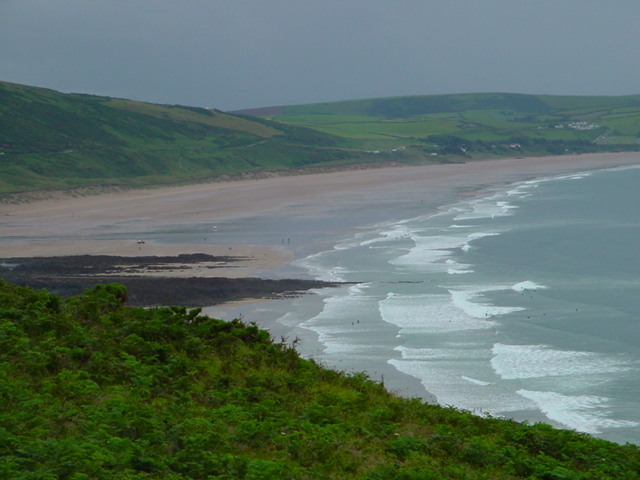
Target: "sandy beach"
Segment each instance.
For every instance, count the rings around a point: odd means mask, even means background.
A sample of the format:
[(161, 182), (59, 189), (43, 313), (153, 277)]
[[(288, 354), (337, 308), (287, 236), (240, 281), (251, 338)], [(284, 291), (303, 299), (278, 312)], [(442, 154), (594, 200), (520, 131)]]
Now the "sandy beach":
[[(326, 218), (334, 216), (348, 216), (355, 206), (372, 203), (391, 206), (398, 202), (414, 201), (422, 205), (425, 214), (461, 196), (480, 193), (484, 187), (551, 175), (639, 163), (640, 157), (632, 153), (610, 153), (531, 158), (515, 158), (451, 164), (344, 171), (311, 175), (285, 176), (259, 180), (201, 184), (141, 190), (82, 197), (66, 197), (23, 204), (0, 204), (0, 258), (93, 254), (126, 256), (147, 255), (177, 255), (181, 253), (199, 253), (245, 257), (244, 261), (229, 269), (221, 268), (175, 273), (182, 275), (251, 276), (263, 275), (290, 262), (302, 245), (291, 245), (285, 235), (266, 238), (260, 230), (226, 234), (218, 229), (217, 223), (234, 222), (239, 225), (247, 218)], [(195, 225), (200, 226), (199, 235), (180, 240), (179, 233)], [(349, 228), (359, 224), (356, 217), (349, 222), (335, 222), (334, 228)], [(172, 235), (161, 235), (168, 230)]]

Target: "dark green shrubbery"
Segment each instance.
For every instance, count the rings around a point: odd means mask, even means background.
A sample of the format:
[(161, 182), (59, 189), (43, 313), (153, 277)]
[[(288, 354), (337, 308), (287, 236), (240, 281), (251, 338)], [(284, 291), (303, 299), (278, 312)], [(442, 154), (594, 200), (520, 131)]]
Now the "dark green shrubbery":
[(640, 455), (637, 446), (622, 446), (573, 432), (557, 430), (542, 424), (527, 426), (510, 421), (474, 416), (468, 413), (396, 397), (363, 374), (351, 375), (323, 368), (314, 362), (302, 359), (287, 341), (274, 342), (266, 331), (239, 321), (226, 322), (199, 315), (200, 311), (176, 307), (152, 309), (126, 308), (126, 291), (120, 285), (105, 285), (65, 301), (48, 293), (0, 283), (0, 478), (25, 479), (189, 479), (422, 479), (634, 479), (639, 477)]

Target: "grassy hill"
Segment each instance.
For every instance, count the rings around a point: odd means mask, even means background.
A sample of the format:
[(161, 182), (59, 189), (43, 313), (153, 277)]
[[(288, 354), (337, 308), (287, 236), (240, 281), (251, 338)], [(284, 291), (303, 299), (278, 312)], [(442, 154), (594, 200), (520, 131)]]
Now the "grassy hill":
[(17, 192), (40, 189), (66, 189), (96, 185), (121, 185), (138, 186), (204, 179), (227, 175), (265, 171), (275, 171), (305, 167), (317, 164), (334, 164), (360, 160), (357, 153), (348, 153), (340, 148), (340, 139), (313, 130), (224, 113), (220, 111), (171, 105), (158, 105), (99, 96), (60, 93), (52, 90), (0, 82), (0, 193)]
[(60, 93), (52, 90), (0, 82), (0, 196), (45, 189), (73, 189), (100, 186), (141, 186), (255, 175), (270, 172), (322, 167), (327, 168), (357, 163), (383, 164), (388, 162), (415, 164), (457, 161), (487, 157), (562, 154), (566, 153), (640, 149), (640, 96), (600, 97), (548, 96), (512, 94), (468, 94), (387, 98), (270, 108), (227, 113), (216, 110), (173, 105), (159, 105), (101, 96)]
[(401, 148), (405, 156), (409, 153), (463, 155), (479, 157), (521, 154), (561, 154), (569, 152), (616, 150), (637, 150), (640, 146), (640, 96), (564, 96), (488, 93), (480, 94), (438, 95), (372, 99), (247, 110), (241, 112), (293, 125), (303, 126), (351, 140), (354, 146), (386, 153)]
[(637, 446), (617, 444), (541, 424), (527, 425), (436, 406), (393, 395), (365, 375), (332, 371), (299, 356), (292, 343), (273, 341), (268, 333), (254, 325), (212, 319), (180, 307), (146, 309), (125, 307), (126, 289), (117, 285), (100, 286), (70, 300), (0, 281), (0, 479), (208, 479), (347, 479), (351, 480), (522, 479), (636, 479), (640, 477), (640, 450)]

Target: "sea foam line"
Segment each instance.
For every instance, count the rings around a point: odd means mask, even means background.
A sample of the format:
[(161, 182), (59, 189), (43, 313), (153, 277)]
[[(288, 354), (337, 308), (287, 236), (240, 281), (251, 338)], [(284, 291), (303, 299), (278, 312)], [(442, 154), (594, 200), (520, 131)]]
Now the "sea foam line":
[(324, 298), (322, 311), (315, 316), (300, 324), (300, 327), (310, 330), (316, 333), (320, 342), (324, 345), (326, 354), (337, 355), (351, 354), (368, 349), (365, 345), (360, 344), (353, 336), (356, 332), (353, 325), (354, 317), (354, 312), (359, 312), (363, 317), (367, 317), (375, 304), (368, 296), (361, 293), (367, 288), (367, 284), (353, 285), (343, 289), (341, 295), (335, 295)]
[(570, 396), (550, 391), (534, 391), (521, 389), (516, 392), (523, 397), (533, 401), (548, 418), (570, 428), (584, 433), (597, 434), (604, 428), (638, 427), (638, 422), (623, 420), (615, 420), (607, 417), (611, 412), (608, 406), (610, 399), (605, 397), (586, 395)]
[(526, 310), (524, 307), (497, 306), (487, 302), (477, 301), (484, 297), (484, 293), (505, 290), (507, 287), (503, 285), (495, 285), (493, 286), (471, 287), (463, 290), (457, 289), (448, 289), (450, 295), (452, 304), (457, 308), (461, 310), (469, 316), (478, 319), (485, 319), (497, 316), (505, 315), (519, 311)]
[(512, 214), (512, 210), (519, 208), (503, 199), (504, 194), (495, 194), (495, 195), (478, 199), (462, 204), (458, 204), (455, 209), (460, 212), (454, 217), (454, 221), (469, 220), (508, 216)]
[(457, 308), (452, 304), (450, 295), (442, 294), (399, 294), (390, 292), (387, 297), (379, 302), (379, 310), (381, 318), (388, 323), (394, 324), (408, 332), (424, 333), (451, 332), (463, 330), (481, 330), (495, 327), (496, 325), (493, 321), (480, 317), (469, 316), (464, 310)]
[(491, 364), (495, 372), (503, 379), (527, 379), (548, 377), (571, 376), (577, 381), (576, 375), (587, 376), (592, 376), (596, 374), (608, 374), (630, 370), (631, 366), (617, 359), (590, 352), (558, 350), (546, 345), (511, 345), (496, 343), (492, 349), (493, 356)]
[(472, 265), (459, 263), (452, 259), (457, 249), (467, 253), (472, 247), (472, 242), (485, 237), (499, 235), (495, 232), (478, 232), (470, 234), (456, 234), (414, 235), (412, 238), (415, 244), (408, 252), (389, 261), (390, 264), (416, 271), (425, 272), (444, 272), (452, 274), (473, 273)]
[(484, 368), (491, 353), (480, 345), (472, 346), (467, 345), (463, 347), (443, 348), (411, 348), (399, 346), (395, 349), (401, 353), (401, 359), (393, 358), (387, 362), (401, 372), (419, 379), (427, 391), (435, 395), (439, 404), (453, 406), (474, 411), (500, 415), (519, 410), (530, 410), (536, 408), (535, 403), (512, 391), (506, 390), (493, 383), (493, 372)]

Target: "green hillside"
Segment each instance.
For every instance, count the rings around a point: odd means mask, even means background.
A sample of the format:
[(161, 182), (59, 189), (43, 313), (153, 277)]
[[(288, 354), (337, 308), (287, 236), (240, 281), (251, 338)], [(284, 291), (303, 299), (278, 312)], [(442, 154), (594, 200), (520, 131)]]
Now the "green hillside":
[(117, 285), (101, 286), (69, 300), (0, 281), (0, 478), (61, 480), (102, 479), (259, 479), (290, 480), (341, 479), (358, 480), (523, 479), (623, 480), (640, 478), (640, 448), (629, 444), (625, 446), (541, 424), (527, 425), (427, 404), (393, 395), (362, 373), (350, 374), (329, 370), (310, 360), (302, 359), (287, 339), (275, 343), (266, 331), (239, 321), (226, 322), (199, 315), (199, 311), (176, 307), (147, 309), (125, 307), (126, 289)]
[(339, 149), (341, 140), (313, 130), (224, 113), (220, 111), (171, 105), (158, 105), (99, 96), (60, 93), (52, 90), (0, 82), (0, 193), (15, 192), (38, 189), (65, 189), (95, 185), (125, 185), (136, 186), (188, 181), (267, 170), (274, 171), (318, 165), (359, 161), (357, 153), (352, 154)]
[(437, 163), (504, 156), (522, 156), (640, 149), (640, 96), (608, 97), (549, 96), (513, 94), (468, 94), (387, 98), (280, 107), (225, 113), (218, 110), (172, 105), (159, 105), (101, 96), (60, 93), (52, 90), (0, 82), (0, 197), (46, 189), (71, 189), (108, 186), (143, 186), (260, 175), (264, 172), (336, 167), (357, 163), (386, 164), (390, 162), (401, 164)]
[(640, 146), (640, 96), (564, 96), (487, 93), (480, 94), (438, 95), (372, 99), (247, 110), (241, 113), (268, 118), (292, 125), (304, 126), (329, 134), (344, 137), (362, 148), (387, 153), (393, 149), (402, 148), (405, 156), (415, 153), (480, 157), (521, 154), (561, 154), (571, 152), (618, 150), (637, 150)]

